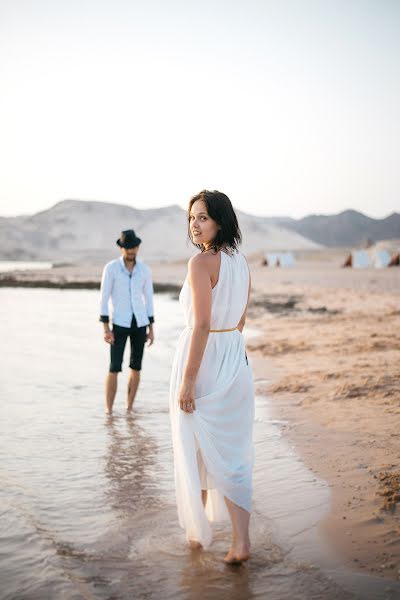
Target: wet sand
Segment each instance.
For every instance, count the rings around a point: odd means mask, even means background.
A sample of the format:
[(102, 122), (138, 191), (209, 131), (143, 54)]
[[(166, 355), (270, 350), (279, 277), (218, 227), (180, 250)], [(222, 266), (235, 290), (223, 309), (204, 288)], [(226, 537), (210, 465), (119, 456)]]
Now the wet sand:
[(311, 470), (328, 482), (332, 492), (331, 509), (318, 528), (342, 555), (349, 568), (397, 580), (400, 576), (400, 338), (400, 271), (396, 269), (374, 270), (344, 270), (333, 266), (323, 269), (322, 265), (299, 269), (286, 270), (262, 268), (255, 265), (253, 269), (253, 303), (249, 312), (249, 324), (260, 333), (248, 346), (255, 360), (257, 376), (267, 372), (272, 382), (258, 386), (258, 392), (270, 396), (274, 418), (288, 422), (281, 426), (283, 434), (289, 439)]

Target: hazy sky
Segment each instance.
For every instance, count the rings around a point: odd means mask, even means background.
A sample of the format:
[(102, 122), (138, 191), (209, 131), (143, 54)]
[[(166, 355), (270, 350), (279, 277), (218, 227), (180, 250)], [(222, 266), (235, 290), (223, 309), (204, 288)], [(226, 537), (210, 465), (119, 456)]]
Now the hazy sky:
[(189, 197), (204, 188), (218, 189), (228, 194), (236, 207), (255, 214), (301, 216), (311, 213), (334, 213), (351, 207), (378, 218), (400, 209), (400, 0), (47, 0), (0, 0), (0, 215), (37, 212), (67, 198), (116, 202), (143, 208), (174, 204), (185, 206)]

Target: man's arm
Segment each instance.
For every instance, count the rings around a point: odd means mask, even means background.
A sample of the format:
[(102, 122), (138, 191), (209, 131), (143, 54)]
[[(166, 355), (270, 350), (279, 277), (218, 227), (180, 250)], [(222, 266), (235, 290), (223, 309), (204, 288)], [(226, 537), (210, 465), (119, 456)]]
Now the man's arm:
[(153, 326), (154, 320), (154, 313), (153, 292), (153, 288), (152, 277), (150, 268), (146, 264), (145, 275), (145, 280), (143, 293), (144, 293), (145, 304), (147, 313), (150, 323), (148, 327), (149, 329), (147, 337), (148, 342), (150, 347), (154, 342), (154, 330)]
[(145, 281), (144, 286), (144, 296), (147, 314), (151, 325), (154, 323), (154, 314), (153, 285), (151, 272), (150, 268), (146, 265)]
[(103, 323), (104, 329), (104, 333), (106, 334), (110, 331), (109, 324), (109, 299), (111, 295), (113, 280), (112, 274), (109, 265), (105, 265), (102, 276), (100, 292), (101, 296), (100, 303), (100, 316), (99, 320)]

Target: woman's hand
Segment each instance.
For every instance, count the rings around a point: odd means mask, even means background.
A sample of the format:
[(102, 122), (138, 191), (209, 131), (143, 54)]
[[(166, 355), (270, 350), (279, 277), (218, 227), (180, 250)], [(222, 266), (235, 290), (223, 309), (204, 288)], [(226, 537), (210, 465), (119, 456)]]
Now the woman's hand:
[(180, 388), (179, 395), (179, 401), (180, 409), (187, 413), (191, 413), (196, 409), (194, 395), (194, 382), (190, 381), (190, 382), (183, 381)]

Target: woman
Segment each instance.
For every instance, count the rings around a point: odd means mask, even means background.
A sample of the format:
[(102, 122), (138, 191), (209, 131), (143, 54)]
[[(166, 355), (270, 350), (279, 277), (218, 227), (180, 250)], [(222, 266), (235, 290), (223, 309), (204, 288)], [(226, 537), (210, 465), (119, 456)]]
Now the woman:
[(170, 390), (170, 410), (175, 466), (175, 480), (179, 522), (186, 531), (186, 538), (191, 548), (209, 547), (212, 537), (210, 522), (230, 517), (232, 525), (232, 544), (224, 560), (232, 565), (247, 560), (250, 555), (249, 525), (252, 489), (252, 471), (254, 456), (252, 433), (254, 414), (254, 395), (252, 374), (248, 364), (242, 332), (245, 323), (250, 287), (250, 275), (246, 260), (237, 248), (242, 239), (236, 216), (229, 198), (221, 192), (204, 190), (190, 200), (188, 211), (188, 231), (190, 239), (201, 251), (188, 261), (188, 274), (180, 294), (180, 300), (185, 314), (186, 326), (179, 339), (172, 370)]

